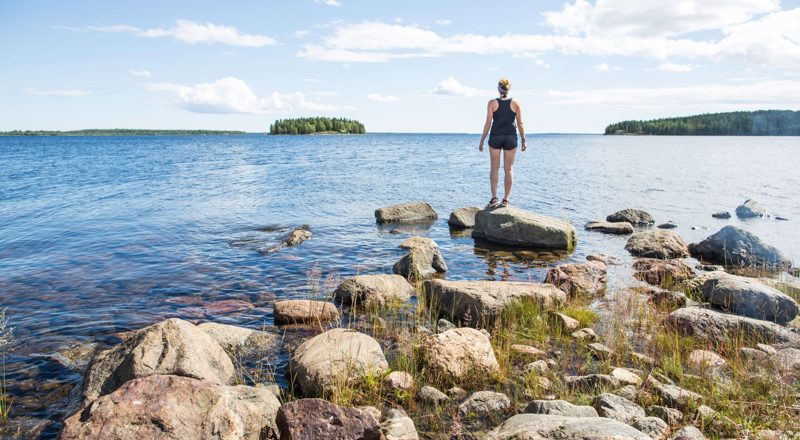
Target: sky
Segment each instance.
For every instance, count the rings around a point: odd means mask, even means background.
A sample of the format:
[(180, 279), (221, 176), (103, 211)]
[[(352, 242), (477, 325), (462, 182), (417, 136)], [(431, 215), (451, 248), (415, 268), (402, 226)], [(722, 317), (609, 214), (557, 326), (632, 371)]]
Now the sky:
[(481, 132), (488, 100), (496, 97), (496, 81), (503, 76), (512, 82), (511, 95), (521, 103), (526, 128), (529, 133), (601, 133), (607, 124), (625, 119), (644, 119), (723, 111), (765, 109), (800, 109), (800, 0), (668, 0), (468, 1), (444, 0), (367, 1), (357, 0), (237, 1), (24, 1), (0, 0), (0, 130), (111, 128), (218, 129), (264, 132), (275, 119), (318, 115), (359, 119), (370, 132)]

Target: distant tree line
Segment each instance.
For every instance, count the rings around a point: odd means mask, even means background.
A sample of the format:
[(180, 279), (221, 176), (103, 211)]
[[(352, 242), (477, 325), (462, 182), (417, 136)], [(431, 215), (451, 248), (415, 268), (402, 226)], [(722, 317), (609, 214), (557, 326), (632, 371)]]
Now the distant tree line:
[(210, 130), (165, 130), (143, 129), (83, 129), (85, 130), (63, 131), (37, 130), (17, 130), (4, 132), (0, 132), (0, 136), (142, 136), (165, 135), (232, 135), (247, 134), (246, 132), (240, 131)]
[(356, 120), (341, 118), (312, 117), (308, 118), (300, 118), (276, 120), (270, 127), (270, 134), (277, 135), (297, 135), (321, 133), (344, 134), (362, 134), (366, 133), (364, 125)]
[(724, 135), (769, 136), (800, 136), (800, 111), (780, 110), (764, 110), (762, 111), (742, 111), (722, 113), (714, 113), (683, 117), (668, 118), (643, 121), (632, 120), (615, 123), (606, 127), (605, 134), (610, 135), (620, 134), (651, 135)]

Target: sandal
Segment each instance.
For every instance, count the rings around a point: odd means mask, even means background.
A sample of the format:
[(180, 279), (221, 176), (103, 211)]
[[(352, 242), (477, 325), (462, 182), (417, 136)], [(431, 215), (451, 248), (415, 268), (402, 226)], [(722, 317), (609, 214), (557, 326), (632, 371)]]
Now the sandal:
[(504, 207), (505, 207), (509, 206), (510, 202), (509, 203), (508, 199), (503, 199), (499, 206)]
[(492, 197), (487, 205), (488, 208), (494, 208), (498, 206), (498, 198), (496, 197)]

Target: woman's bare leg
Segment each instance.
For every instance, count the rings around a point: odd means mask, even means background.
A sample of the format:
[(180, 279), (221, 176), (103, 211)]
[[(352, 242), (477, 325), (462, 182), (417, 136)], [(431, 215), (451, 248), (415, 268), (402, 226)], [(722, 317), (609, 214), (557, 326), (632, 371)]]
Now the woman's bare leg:
[(490, 164), (490, 181), (492, 198), (497, 198), (497, 188), (499, 177), (500, 156), (502, 149), (489, 147), (489, 149), (491, 166)]
[(513, 181), (513, 166), (516, 152), (516, 148), (511, 150), (503, 150), (504, 174), (504, 199), (508, 199), (510, 195), (512, 187)]

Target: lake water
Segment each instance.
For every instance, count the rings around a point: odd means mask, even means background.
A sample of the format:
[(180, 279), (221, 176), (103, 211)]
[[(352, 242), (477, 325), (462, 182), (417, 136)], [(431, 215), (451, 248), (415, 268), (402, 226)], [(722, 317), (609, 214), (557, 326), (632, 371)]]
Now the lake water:
[[(523, 260), (477, 247), (470, 237), (451, 233), (445, 222), (453, 208), (484, 205), (488, 200), (488, 152), (477, 152), (478, 135), (444, 134), (372, 134), (359, 136), (330, 136), (66, 137), (0, 138), (0, 306), (5, 307), (17, 339), (8, 358), (8, 376), (17, 411), (31, 417), (59, 418), (58, 409), (80, 374), (55, 361), (51, 353), (80, 341), (116, 342), (113, 335), (171, 317), (223, 322), (258, 328), (271, 325), (273, 299), (308, 296), (318, 291), (316, 279), (366, 273), (388, 273), (400, 254), (397, 245), (413, 232), (436, 239), (448, 264), (450, 279), (516, 279), (542, 281), (547, 268), (564, 261), (583, 261), (588, 253), (604, 252), (631, 261), (623, 249), (626, 238), (585, 231), (582, 224), (626, 207), (644, 208), (659, 222), (674, 221), (687, 242), (697, 242), (729, 223), (750, 230), (800, 264), (800, 143), (797, 138), (737, 137), (608, 137), (588, 135), (529, 135), (529, 150), (517, 156), (513, 205), (570, 221), (580, 231), (577, 250), (559, 259)], [(375, 226), (373, 211), (380, 206), (415, 200), (428, 201), (441, 216), (433, 225), (399, 229)], [(754, 198), (774, 214), (790, 219), (716, 220), (710, 214), (718, 210), (732, 211), (747, 198)], [(315, 236), (301, 245), (265, 256), (257, 251), (278, 241), (287, 232), (262, 230), (308, 224)], [(624, 266), (610, 271), (610, 281), (627, 278)], [(45, 439), (57, 435), (58, 423), (46, 430)]]

